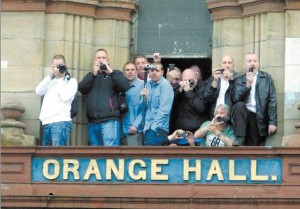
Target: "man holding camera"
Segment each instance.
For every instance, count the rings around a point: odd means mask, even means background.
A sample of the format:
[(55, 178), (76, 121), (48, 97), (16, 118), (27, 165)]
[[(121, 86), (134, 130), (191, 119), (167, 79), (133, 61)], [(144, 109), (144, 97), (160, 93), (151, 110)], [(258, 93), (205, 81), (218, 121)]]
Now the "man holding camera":
[(182, 76), (182, 81), (180, 84), (179, 92), (176, 96), (174, 100), (177, 105), (177, 118), (175, 124), (175, 129), (182, 129), (186, 131), (194, 132), (200, 127), (202, 123), (208, 120), (207, 110), (206, 107), (206, 103), (203, 99), (203, 95), (205, 88), (205, 84), (202, 80), (198, 80), (195, 72), (191, 69), (184, 69)]
[(89, 141), (91, 146), (120, 146), (120, 118), (121, 120), (120, 105), (118, 99), (119, 92), (124, 93), (130, 88), (129, 81), (124, 76), (121, 71), (111, 69), (108, 63), (108, 52), (104, 49), (99, 49), (95, 52), (95, 56), (92, 71), (87, 74), (80, 82), (78, 88), (81, 93), (86, 96), (86, 113), (88, 120), (88, 133)]
[(38, 85), (35, 90), (37, 95), (44, 96), (41, 111), (39, 117), (42, 123), (44, 129), (44, 133), (43, 146), (66, 146), (72, 128), (71, 109), (71, 103), (74, 98), (77, 91), (77, 82), (75, 78), (71, 78), (67, 70), (65, 59), (64, 55), (55, 55), (52, 60), (51, 73), (41, 81)]
[(155, 63), (144, 69), (148, 70), (150, 79), (147, 83), (147, 88), (145, 88), (141, 91), (141, 95), (147, 98), (146, 106), (145, 119), (144, 131), (145, 135), (144, 140), (144, 145), (160, 145), (161, 142), (165, 140), (168, 135), (169, 129), (169, 122), (171, 109), (174, 97), (174, 93), (172, 87), (168, 81), (162, 76), (164, 72), (163, 67), (160, 63)]
[[(235, 139), (235, 136), (232, 127), (228, 124), (230, 113), (230, 109), (228, 105), (224, 104), (219, 104), (215, 109), (214, 113), (214, 117), (212, 121), (208, 121), (202, 124), (200, 128), (195, 132), (194, 137), (197, 138), (205, 138), (205, 142), (204, 142), (200, 145), (204, 146), (214, 146), (218, 147), (225, 146), (232, 146)], [(195, 146), (194, 139), (189, 139), (188, 137), (188, 141), (191, 146)]]
[(233, 77), (234, 69), (234, 62), (232, 57), (228, 55), (226, 55), (222, 57), (220, 67), (214, 70), (213, 72), (213, 76), (211, 76), (208, 80), (208, 84), (205, 91), (204, 96), (205, 100), (210, 103), (210, 118), (212, 119), (214, 116), (214, 111), (216, 106), (220, 104), (226, 104), (231, 108), (233, 104), (234, 82), (234, 75)]
[(241, 141), (245, 141), (245, 145), (254, 146), (265, 145), (267, 136), (276, 132), (277, 126), (277, 106), (275, 86), (272, 78), (270, 74), (259, 70), (259, 62), (255, 53), (247, 53), (244, 59), (244, 66), (246, 73), (235, 79), (235, 87), (234, 102), (236, 103), (233, 107), (233, 114), (236, 119), (234, 126), (234, 131), (237, 138)]

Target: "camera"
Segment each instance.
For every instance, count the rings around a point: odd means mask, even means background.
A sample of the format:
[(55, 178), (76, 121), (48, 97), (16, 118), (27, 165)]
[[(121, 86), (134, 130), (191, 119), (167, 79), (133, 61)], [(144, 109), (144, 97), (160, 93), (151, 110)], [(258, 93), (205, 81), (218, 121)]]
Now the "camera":
[(126, 98), (126, 94), (121, 92), (119, 92), (118, 95), (118, 99), (120, 111), (121, 114), (126, 114), (124, 113), (128, 112), (128, 106)]
[(171, 71), (175, 69), (175, 64), (169, 64), (169, 71)]
[(250, 67), (252, 68), (249, 68), (249, 72), (253, 72), (254, 71), (254, 67)]
[(195, 83), (196, 82), (192, 79), (187, 80), (189, 81), (189, 86), (192, 87), (193, 87)]
[(63, 64), (61, 64), (57, 66), (58, 69), (61, 74), (63, 74), (67, 71), (67, 67)]
[(177, 137), (181, 137), (186, 138), (188, 137), (188, 133), (189, 132), (185, 131), (181, 133), (176, 132), (178, 133), (176, 133)]
[(156, 65), (151, 64), (147, 64), (146, 66), (145, 64), (144, 70), (147, 71), (152, 70), (156, 70), (157, 69)]
[(223, 117), (219, 116), (218, 118), (217, 116), (217, 120), (218, 122), (222, 122), (226, 123), (228, 120), (228, 118), (227, 117)]
[(223, 68), (215, 70), (219, 72), (220, 72), (222, 75), (225, 69)]
[(100, 62), (100, 70), (107, 70), (107, 68), (105, 64)]

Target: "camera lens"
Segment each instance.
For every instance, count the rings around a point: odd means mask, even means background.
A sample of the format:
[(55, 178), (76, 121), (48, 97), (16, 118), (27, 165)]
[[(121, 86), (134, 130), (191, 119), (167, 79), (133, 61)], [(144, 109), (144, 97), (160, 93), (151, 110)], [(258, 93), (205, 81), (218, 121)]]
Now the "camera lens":
[(67, 69), (65, 65), (61, 64), (57, 66), (58, 69), (61, 74), (64, 74), (65, 73)]
[(196, 82), (192, 79), (190, 79), (189, 82), (190, 87), (193, 87), (195, 83)]
[(107, 70), (106, 65), (104, 63), (100, 63), (100, 70)]

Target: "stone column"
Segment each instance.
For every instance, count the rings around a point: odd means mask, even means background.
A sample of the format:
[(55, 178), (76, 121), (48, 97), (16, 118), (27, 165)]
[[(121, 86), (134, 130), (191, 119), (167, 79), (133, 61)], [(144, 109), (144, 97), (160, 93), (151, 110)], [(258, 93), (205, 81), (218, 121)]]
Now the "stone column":
[(213, 23), (213, 66), (218, 65), (221, 54), (230, 54), (234, 57), (237, 71), (242, 71), (242, 67), (244, 55), (249, 52), (254, 52), (260, 57), (260, 69), (271, 74), (274, 80), (276, 89), (278, 105), (278, 129), (276, 134), (268, 138), (267, 145), (280, 146), (285, 127), (284, 120), (284, 77), (286, 76), (284, 68), (285, 66), (285, 48), (286, 20), (287, 14), (285, 11), (287, 1), (271, 0), (207, 0), (208, 7), (212, 13)]
[[(135, 0), (130, 1), (124, 0), (36, 0), (29, 1), (8, 0), (1, 1), (1, 25), (2, 29), (1, 38), (1, 61), (6, 61), (7, 67), (1, 69), (1, 94), (2, 98), (6, 98), (10, 97), (19, 98), (27, 110), (21, 120), (26, 124), (28, 133), (40, 138), (40, 122), (38, 118), (40, 110), (41, 98), (37, 96), (34, 91), (37, 85), (49, 72), (53, 56), (56, 54), (63, 54), (66, 58), (68, 68), (71, 76), (80, 81), (83, 77), (91, 68), (95, 50), (99, 48), (104, 48), (108, 50), (111, 66), (115, 69), (121, 69), (124, 63), (130, 59), (130, 39), (132, 15), (136, 12), (137, 4)], [(87, 145), (85, 112), (79, 100), (79, 114), (74, 120), (73, 128), (70, 145)]]
[(130, 50), (132, 19), (133, 14), (137, 11), (137, 5), (132, 1), (128, 1), (124, 0), (120, 1), (110, 0), (103, 0), (99, 2), (99, 5), (96, 10), (95, 20), (94, 35), (94, 50), (101, 48), (106, 48), (109, 52), (110, 63), (113, 68), (121, 70), (125, 62), (130, 61)]
[(284, 100), (285, 98), (284, 107), (284, 131), (283, 146), (300, 146), (300, 85), (300, 28), (298, 27), (300, 19), (300, 2), (295, 0), (288, 0), (285, 9), (285, 61), (284, 92)]
[(242, 8), (239, 4), (238, 0), (207, 0), (207, 4), (208, 8), (212, 14), (213, 25), (212, 42), (212, 68), (216, 68), (220, 63), (222, 56), (226, 54), (230, 55), (234, 58), (235, 62), (235, 71), (242, 71), (242, 64), (243, 44), (243, 39), (244, 35), (243, 24)]

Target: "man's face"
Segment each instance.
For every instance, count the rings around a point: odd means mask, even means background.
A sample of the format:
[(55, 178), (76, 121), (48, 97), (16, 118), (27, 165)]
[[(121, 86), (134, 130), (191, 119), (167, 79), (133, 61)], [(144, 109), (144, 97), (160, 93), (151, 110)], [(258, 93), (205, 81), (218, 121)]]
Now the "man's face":
[(144, 68), (147, 63), (148, 65), (148, 61), (144, 58), (138, 58), (135, 60), (135, 64), (137, 68), (138, 74), (142, 77), (144, 77)]
[(251, 68), (254, 68), (254, 71), (252, 72), (256, 73), (259, 67), (259, 63), (256, 55), (254, 54), (249, 54), (245, 56), (244, 63), (244, 67), (247, 72), (249, 72), (247, 71)]
[(202, 74), (201, 69), (197, 66), (193, 66), (189, 69), (192, 69), (195, 73), (197, 81), (198, 80), (202, 80)]
[(125, 65), (123, 71), (124, 76), (131, 82), (135, 80), (133, 79), (135, 79), (137, 75), (137, 71), (136, 66), (132, 63), (128, 63), (130, 64)]
[(224, 68), (225, 68), (232, 72), (234, 68), (234, 64), (233, 59), (229, 56), (224, 56), (221, 61), (221, 67)]
[(173, 89), (176, 89), (178, 87), (181, 80), (181, 73), (175, 70), (171, 71), (167, 74), (167, 79), (170, 83), (172, 85)]
[(194, 80), (194, 86), (198, 85), (197, 84), (197, 77), (195, 73), (192, 69), (186, 69), (185, 71), (184, 69), (182, 76), (182, 80), (185, 81)]
[(215, 112), (215, 116), (222, 117), (227, 117), (227, 111), (223, 108), (217, 108)]
[(95, 54), (95, 61), (99, 63), (100, 62), (106, 62), (106, 64), (109, 60), (106, 52), (104, 51), (97, 51)]
[(151, 79), (151, 81), (155, 83), (156, 82), (162, 77), (164, 72), (161, 67), (160, 65), (156, 65), (157, 69), (150, 69), (149, 72), (149, 76)]

